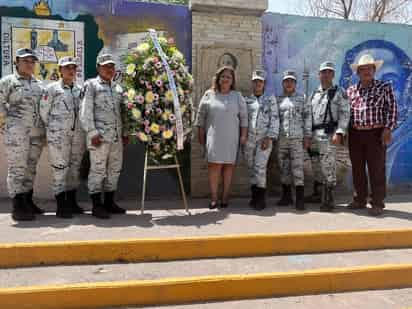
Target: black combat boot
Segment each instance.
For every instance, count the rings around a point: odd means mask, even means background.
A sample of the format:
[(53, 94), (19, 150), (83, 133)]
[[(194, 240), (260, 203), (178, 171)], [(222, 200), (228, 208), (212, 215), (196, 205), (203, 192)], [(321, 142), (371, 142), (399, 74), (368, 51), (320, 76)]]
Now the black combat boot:
[(251, 200), (249, 202), (249, 206), (255, 209), (256, 205), (257, 186), (256, 185), (252, 185), (250, 189), (251, 189)]
[(116, 214), (122, 214), (126, 213), (126, 210), (120, 207), (115, 203), (114, 198), (114, 191), (110, 192), (105, 192), (104, 195), (104, 207), (109, 213)]
[(69, 190), (71, 191), (66, 191), (66, 196), (67, 202), (70, 206), (73, 214), (82, 214), (84, 213), (84, 209), (79, 206), (76, 199), (76, 190)]
[(259, 211), (260, 211), (266, 208), (266, 189), (264, 188), (257, 187), (257, 192), (256, 204), (255, 209)]
[(334, 186), (329, 186), (325, 185), (324, 187), (324, 191), (322, 204), (320, 208), (320, 211), (327, 212), (332, 212), (335, 207), (334, 188)]
[(34, 203), (33, 198), (33, 190), (30, 190), (30, 191), (26, 193), (26, 204), (31, 208), (33, 213), (36, 214), (44, 214), (45, 212), (44, 210), (40, 208)]
[(16, 194), (12, 201), (13, 206), (12, 215), (13, 220), (18, 221), (30, 221), (35, 220), (35, 215), (33, 211), (30, 206), (26, 204), (26, 198), (24, 193), (18, 193), (20, 194)]
[(92, 215), (97, 218), (104, 219), (108, 219), (110, 218), (110, 214), (109, 213), (104, 207), (101, 201), (101, 193), (95, 193), (90, 195), (90, 198), (91, 196), (93, 206), (92, 211)]
[(312, 195), (308, 196), (305, 197), (304, 202), (307, 203), (322, 203), (322, 183), (315, 181), (314, 184), (313, 191)]
[(69, 219), (73, 217), (71, 206), (67, 201), (66, 198), (66, 193), (64, 192), (58, 193), (55, 197), (57, 204), (56, 216), (60, 218)]
[(281, 199), (277, 202), (277, 206), (288, 206), (293, 204), (292, 193), (291, 185), (282, 185), (282, 194)]
[(304, 201), (304, 186), (296, 186), (296, 199), (295, 206), (297, 210), (305, 210)]

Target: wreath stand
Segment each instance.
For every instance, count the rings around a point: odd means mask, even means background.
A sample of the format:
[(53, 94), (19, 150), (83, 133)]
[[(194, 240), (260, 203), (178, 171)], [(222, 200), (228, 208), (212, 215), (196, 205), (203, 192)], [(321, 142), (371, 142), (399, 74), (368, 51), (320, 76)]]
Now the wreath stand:
[(149, 165), (148, 162), (148, 151), (146, 151), (145, 154), (144, 172), (143, 179), (142, 197), (141, 202), (141, 213), (143, 216), (145, 208), (145, 206), (144, 208), (145, 202), (146, 188), (147, 176), (148, 171), (155, 170), (172, 169), (176, 168), (179, 181), (180, 189), (184, 206), (186, 213), (190, 215), (190, 214), (186, 197), (185, 189), (184, 188), (182, 175), (180, 169), (180, 165), (179, 163), (176, 154), (174, 157), (175, 164), (167, 165)]

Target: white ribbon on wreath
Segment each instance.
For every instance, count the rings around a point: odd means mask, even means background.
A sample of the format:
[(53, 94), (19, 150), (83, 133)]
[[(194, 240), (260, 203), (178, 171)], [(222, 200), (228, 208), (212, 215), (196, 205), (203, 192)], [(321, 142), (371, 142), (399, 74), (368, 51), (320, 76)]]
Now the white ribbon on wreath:
[(176, 87), (175, 80), (173, 76), (169, 65), (167, 61), (168, 59), (167, 55), (164, 53), (158, 39), (156, 30), (152, 29), (148, 29), (149, 33), (155, 47), (158, 52), (164, 67), (166, 71), (169, 83), (170, 89), (172, 91), (173, 95), (174, 110), (176, 118), (176, 123), (177, 145), (177, 150), (183, 150), (184, 132), (182, 117), (182, 113), (181, 112), (179, 99)]

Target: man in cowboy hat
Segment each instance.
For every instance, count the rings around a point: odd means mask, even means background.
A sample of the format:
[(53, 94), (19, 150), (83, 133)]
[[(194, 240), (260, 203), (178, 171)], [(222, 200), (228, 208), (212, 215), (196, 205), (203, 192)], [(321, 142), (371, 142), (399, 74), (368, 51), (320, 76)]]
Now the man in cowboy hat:
[[(352, 168), (354, 191), (354, 196), (353, 200), (348, 207), (352, 209), (359, 209), (366, 208), (368, 195), (368, 175), (371, 188), (371, 198), (370, 203), (372, 207), (368, 212), (374, 216), (378, 216), (382, 214), (385, 206), (384, 201), (386, 193), (386, 180), (385, 169), (386, 147), (391, 141), (391, 131), (396, 127), (397, 115), (397, 109), (396, 98), (390, 82), (375, 80), (375, 73), (381, 68), (383, 61), (374, 59), (372, 55), (368, 54), (364, 54), (359, 58), (358, 62), (351, 65), (352, 70), (357, 73), (359, 79), (358, 83), (349, 87), (347, 91), (349, 103), (351, 108), (351, 116), (349, 132), (349, 153), (352, 164)], [(368, 168), (368, 173), (366, 171), (366, 165)]]
[(267, 170), (267, 166), (272, 149), (273, 140), (277, 140), (279, 132), (279, 114), (275, 96), (264, 94), (265, 84), (265, 72), (261, 70), (255, 70), (252, 75), (253, 94), (246, 98), (248, 110), (249, 125), (248, 132), (248, 140), (245, 149), (245, 153), (249, 170), (252, 198), (249, 205), (256, 210), (263, 210), (266, 206), (265, 195), (266, 197)]
[(283, 94), (277, 97), (278, 106), (280, 118), (280, 125), (278, 145), (278, 157), (280, 168), (280, 175), (282, 187), (282, 195), (277, 204), (279, 206), (287, 206), (293, 203), (292, 196), (292, 181), (295, 186), (296, 193), (295, 208), (298, 210), (304, 210), (304, 149), (309, 149), (312, 135), (312, 124), (311, 105), (307, 104), (305, 96), (296, 92), (297, 77), (294, 71), (289, 70), (284, 72), (282, 82)]
[(320, 85), (313, 93), (309, 101), (311, 105), (313, 125), (312, 124), (313, 135), (311, 148), (308, 151), (311, 158), (312, 168), (314, 175), (314, 189), (313, 194), (305, 199), (305, 202), (314, 203), (322, 203), (320, 207), (321, 211), (332, 211), (335, 205), (334, 198), (334, 188), (336, 185), (336, 156), (337, 146), (343, 143), (343, 138), (346, 133), (350, 117), (350, 108), (348, 104), (345, 91), (333, 83), (335, 72), (335, 66), (333, 62), (327, 61), (320, 65), (319, 72)]
[(44, 127), (39, 115), (39, 103), (43, 92), (43, 88), (40, 81), (34, 77), (35, 66), (38, 60), (33, 50), (26, 48), (21, 48), (16, 51), (16, 69), (14, 73), (4, 77), (0, 81), (0, 120), (2, 119), (6, 122), (5, 135), (5, 143), (7, 151), (8, 167), (7, 183), (9, 194), (12, 199), (13, 207), (12, 218), (17, 221), (34, 220), (36, 214), (42, 214), (43, 210), (39, 208), (34, 204), (32, 199), (33, 193), (33, 184), (35, 177), (37, 164), (40, 158), (45, 141)]

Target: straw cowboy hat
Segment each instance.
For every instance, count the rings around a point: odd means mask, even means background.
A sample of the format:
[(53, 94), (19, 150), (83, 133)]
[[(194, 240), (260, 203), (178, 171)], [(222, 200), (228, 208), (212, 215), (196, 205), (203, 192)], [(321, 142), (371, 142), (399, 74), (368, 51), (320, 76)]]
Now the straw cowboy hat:
[(364, 54), (359, 58), (358, 63), (351, 64), (351, 68), (354, 72), (358, 72), (357, 71), (360, 66), (370, 65), (374, 65), (377, 71), (380, 69), (384, 62), (383, 60), (375, 60), (373, 56), (369, 54)]

